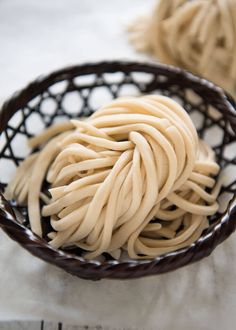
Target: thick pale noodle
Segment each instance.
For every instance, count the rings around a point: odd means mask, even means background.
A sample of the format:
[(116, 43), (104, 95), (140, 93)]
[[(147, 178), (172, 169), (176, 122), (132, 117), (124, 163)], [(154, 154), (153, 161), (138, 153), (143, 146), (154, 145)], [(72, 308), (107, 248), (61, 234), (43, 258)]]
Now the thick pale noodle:
[(235, 86), (236, 78), (236, 0), (197, 0), (193, 1), (185, 0), (159, 0), (157, 5), (153, 13), (150, 17), (143, 17), (134, 21), (129, 28), (131, 42), (138, 51), (147, 52), (155, 56), (161, 61), (165, 63), (179, 66), (187, 69), (212, 81), (221, 86), (231, 93), (236, 94)]
[[(7, 197), (16, 199), (22, 204), (28, 204), (28, 211), (32, 231), (42, 236), (41, 216), (50, 218), (51, 225), (54, 231), (48, 234), (51, 244), (56, 248), (76, 245), (87, 251), (86, 258), (95, 258), (106, 251), (118, 259), (125, 249), (131, 258), (149, 258), (187, 246), (194, 242), (208, 225), (207, 216), (214, 214), (219, 207), (216, 201), (220, 188), (220, 181), (216, 184), (212, 176), (218, 174), (219, 168), (214, 159), (214, 153), (209, 146), (199, 139), (191, 119), (182, 107), (168, 97), (151, 95), (137, 98), (130, 97), (118, 99), (96, 112), (84, 122), (76, 120), (49, 128), (45, 132), (29, 141), (34, 147), (43, 145), (42, 150), (30, 156), (20, 165), (15, 176), (7, 189)], [(50, 198), (41, 190), (45, 179), (50, 185)], [(40, 197), (45, 204), (40, 212)]]

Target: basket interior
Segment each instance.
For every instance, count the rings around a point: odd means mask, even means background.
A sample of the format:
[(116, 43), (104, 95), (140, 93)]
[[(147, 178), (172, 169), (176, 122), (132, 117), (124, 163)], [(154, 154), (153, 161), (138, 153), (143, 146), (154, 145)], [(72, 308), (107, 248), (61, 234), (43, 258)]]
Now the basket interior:
[[(228, 120), (213, 104), (208, 103), (202, 94), (186, 85), (168, 84), (168, 77), (163, 74), (158, 74), (142, 72), (123, 72), (105, 73), (95, 74), (85, 74), (62, 80), (53, 84), (15, 113), (9, 121), (1, 135), (0, 144), (0, 157), (1, 189), (3, 190), (19, 164), (31, 151), (27, 146), (27, 138), (39, 133), (46, 127), (58, 122), (72, 118), (88, 116), (101, 106), (117, 97), (124, 96), (134, 96), (146, 93), (160, 94), (171, 97), (181, 104), (190, 115), (201, 137), (212, 146), (216, 153), (217, 160), (222, 169), (221, 174), (225, 176), (224, 186), (218, 199), (220, 206), (219, 212), (210, 218), (210, 222), (213, 227), (219, 219), (220, 213), (224, 212), (229, 201), (235, 193), (236, 187), (236, 161), (235, 156), (236, 144), (235, 137)], [(25, 226), (29, 226), (26, 208), (18, 206), (15, 201), (11, 201), (12, 206), (19, 211), (18, 218)], [(44, 226), (44, 238), (50, 229), (49, 226)], [(80, 254), (80, 249), (72, 252)], [(49, 223), (44, 221), (42, 223)]]

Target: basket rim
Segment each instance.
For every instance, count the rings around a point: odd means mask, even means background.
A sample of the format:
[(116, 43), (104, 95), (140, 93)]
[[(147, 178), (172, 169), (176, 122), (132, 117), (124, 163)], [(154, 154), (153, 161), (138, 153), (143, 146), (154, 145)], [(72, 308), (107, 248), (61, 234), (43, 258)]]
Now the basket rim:
[[(169, 271), (173, 270), (201, 259), (207, 256), (236, 229), (236, 193), (229, 202), (227, 209), (219, 218), (219, 222), (213, 226), (212, 231), (204, 234), (196, 241), (187, 247), (155, 257), (151, 259), (110, 260), (105, 261), (87, 260), (82, 257), (54, 248), (43, 239), (34, 234), (32, 231), (17, 221), (17, 218), (9, 202), (0, 193), (0, 227), (12, 238), (34, 255), (48, 262), (56, 265), (71, 273), (76, 274), (70, 270), (72, 266), (78, 270), (77, 276), (84, 278), (98, 279), (103, 278), (130, 278), (163, 273)], [(0, 111), (0, 134), (4, 131), (9, 119), (13, 116), (16, 111), (50, 86), (65, 79), (90, 74), (125, 72), (141, 72), (159, 74), (169, 74), (176, 78), (183, 80), (193, 86), (202, 90), (207, 90), (209, 94), (216, 98), (219, 106), (232, 124), (235, 133), (236, 131), (236, 106), (233, 99), (221, 88), (205, 79), (196, 76), (188, 71), (175, 67), (169, 65), (153, 63), (149, 64), (143, 62), (131, 61), (104, 61), (100, 62), (70, 66), (39, 77), (30, 83), (24, 88), (14, 93), (9, 99), (4, 102)], [(86, 264), (86, 270), (82, 269)]]

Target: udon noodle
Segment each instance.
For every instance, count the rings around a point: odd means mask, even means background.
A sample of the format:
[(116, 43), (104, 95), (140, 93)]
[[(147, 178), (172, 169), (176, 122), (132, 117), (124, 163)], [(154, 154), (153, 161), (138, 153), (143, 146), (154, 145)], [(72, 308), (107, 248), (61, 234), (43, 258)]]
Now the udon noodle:
[(235, 81), (236, 83), (236, 45), (235, 41), (236, 35), (236, 0), (159, 0), (155, 9), (150, 16), (139, 18), (129, 26), (130, 34), (130, 40), (138, 51), (148, 52), (164, 63), (170, 64), (185, 68), (218, 84), (232, 94), (236, 94)]
[[(199, 139), (195, 128), (189, 116), (182, 107), (173, 100), (164, 96), (150, 95), (138, 97), (129, 97), (117, 99), (97, 111), (85, 120), (72, 120), (62, 124), (57, 124), (47, 129), (40, 135), (29, 139), (29, 146), (39, 149), (20, 164), (13, 179), (7, 187), (6, 196), (17, 200), (19, 204), (27, 205), (31, 229), (36, 234), (42, 237), (42, 228), (41, 221), (50, 221), (53, 231), (48, 234), (51, 244), (54, 248), (77, 246), (85, 250), (85, 258), (94, 258), (105, 252), (116, 258), (120, 257), (122, 251), (127, 251), (130, 258), (151, 258), (189, 245), (198, 239), (208, 224), (207, 216), (213, 215), (218, 209), (217, 198), (220, 188), (220, 181), (216, 183), (214, 177), (219, 173), (219, 166), (216, 164), (213, 151), (206, 143)], [(42, 190), (45, 181), (49, 183), (49, 193)], [(40, 209), (40, 199), (44, 205)]]

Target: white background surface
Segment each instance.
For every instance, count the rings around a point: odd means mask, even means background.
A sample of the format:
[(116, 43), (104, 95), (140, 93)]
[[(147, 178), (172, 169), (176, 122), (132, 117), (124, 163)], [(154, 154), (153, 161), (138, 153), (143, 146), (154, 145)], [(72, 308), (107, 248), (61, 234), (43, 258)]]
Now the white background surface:
[[(236, 244), (234, 235), (214, 251), (212, 256), (196, 264), (165, 275), (129, 281), (117, 281), (105, 280), (97, 282), (85, 281), (72, 276), (31, 256), (0, 231), (0, 320), (23, 320), (42, 319), (60, 321), (78, 325), (100, 325), (107, 326), (111, 329), (119, 328), (130, 329), (192, 330), (234, 330), (236, 322), (236, 288), (235, 284), (236, 272)], [(0, 0), (0, 101), (36, 76), (66, 65), (100, 59), (141, 58), (129, 47), (124, 30), (125, 24), (132, 18), (149, 11), (152, 7), (153, 1), (133, 0), (46, 0)]]

